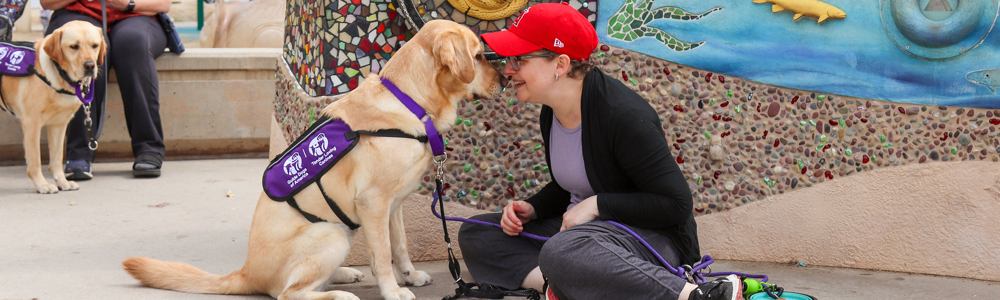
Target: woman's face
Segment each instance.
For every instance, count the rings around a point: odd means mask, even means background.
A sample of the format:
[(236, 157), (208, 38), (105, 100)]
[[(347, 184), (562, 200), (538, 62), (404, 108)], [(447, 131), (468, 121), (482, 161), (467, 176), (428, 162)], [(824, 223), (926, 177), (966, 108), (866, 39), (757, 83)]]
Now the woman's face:
[[(512, 57), (508, 58), (508, 62), (503, 69), (503, 74), (510, 77), (512, 83), (517, 92), (517, 97), (520, 102), (535, 103), (543, 103), (539, 101), (545, 101), (545, 95), (551, 92), (551, 85), (555, 80), (555, 76), (557, 60), (551, 58), (556, 55), (548, 57), (536, 57), (544, 52), (542, 51), (536, 51), (516, 57)], [(519, 64), (519, 69), (514, 68)]]

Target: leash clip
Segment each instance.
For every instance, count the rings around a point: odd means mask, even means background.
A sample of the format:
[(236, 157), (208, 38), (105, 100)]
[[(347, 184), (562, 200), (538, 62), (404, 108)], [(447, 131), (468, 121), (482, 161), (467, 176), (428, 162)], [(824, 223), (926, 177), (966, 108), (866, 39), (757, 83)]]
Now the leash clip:
[(441, 157), (439, 161), (438, 156), (434, 156), (432, 159), (433, 161), (436, 165), (436, 179), (443, 179), (444, 175), (444, 164), (447, 159), (447, 152), (444, 153), (444, 154), (439, 157)]
[(93, 136), (92, 129), (93, 121), (91, 117), (90, 105), (89, 103), (84, 105), (84, 109), (86, 117), (84, 121), (86, 127), (87, 134), (90, 141), (88, 144), (88, 148), (92, 151), (96, 150), (98, 147), (98, 143)]
[(685, 278), (688, 282), (693, 284), (697, 284), (695, 278), (694, 274), (693, 269), (690, 265), (684, 265), (680, 266), (684, 271), (683, 273), (685, 277)]

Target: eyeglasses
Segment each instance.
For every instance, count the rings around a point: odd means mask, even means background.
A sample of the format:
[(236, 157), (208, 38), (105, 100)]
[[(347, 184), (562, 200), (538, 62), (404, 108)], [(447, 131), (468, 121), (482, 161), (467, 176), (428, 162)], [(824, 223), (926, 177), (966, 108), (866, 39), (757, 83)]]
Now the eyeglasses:
[(513, 56), (507, 57), (503, 60), (504, 65), (511, 65), (515, 71), (520, 71), (520, 61), (527, 58), (546, 57), (552, 57), (557, 56), (560, 54), (550, 53), (548, 54), (531, 55)]

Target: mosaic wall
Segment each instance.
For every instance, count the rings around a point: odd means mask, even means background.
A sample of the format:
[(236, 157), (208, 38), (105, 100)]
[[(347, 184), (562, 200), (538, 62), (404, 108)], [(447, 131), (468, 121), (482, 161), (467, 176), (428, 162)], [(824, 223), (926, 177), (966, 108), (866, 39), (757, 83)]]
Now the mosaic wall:
[[(912, 164), (973, 160), (1000, 161), (997, 127), (1000, 123), (1000, 110), (990, 110), (901, 104), (846, 97), (770, 86), (691, 68), (622, 49), (603, 45), (599, 48), (600, 68), (606, 73), (620, 79), (647, 99), (660, 114), (666, 136), (694, 194), (696, 212), (703, 213), (726, 210), (753, 201), (872, 169)], [(519, 103), (511, 91), (489, 101), (461, 102), (456, 126), (447, 134), (449, 157), (446, 176), (448, 200), (487, 210), (497, 210), (509, 200), (522, 199), (533, 194), (550, 179), (543, 152), (537, 119), (540, 106)], [(279, 68), (278, 97), (275, 103), (277, 120), (283, 127), (286, 140), (292, 142), (314, 119), (323, 106), (334, 101), (334, 97), (312, 98), (298, 90), (292, 76)], [(432, 184), (429, 172), (418, 192), (428, 195)]]
[[(369, 74), (378, 72), (391, 57), (394, 52), (416, 33), (397, 10), (400, 5), (412, 6), (423, 21), (434, 19), (447, 19), (468, 25), (476, 33), (494, 32), (507, 27), (519, 14), (493, 21), (483, 21), (457, 12), (447, 0), (430, 0), (404, 3), (412, 0), (326, 0), (312, 1), (288, 0), (283, 58), (299, 84), (308, 95), (315, 96), (337, 95), (353, 90)], [(571, 0), (570, 4), (592, 21), (596, 21), (597, 1)], [(531, 0), (528, 5), (545, 2), (555, 2), (548, 0)]]
[[(636, 90), (659, 112), (667, 138), (694, 194), (696, 212), (705, 214), (729, 209), (749, 202), (872, 169), (902, 165), (967, 160), (1000, 161), (996, 127), (1000, 125), (1000, 110), (902, 104), (771, 86), (698, 69), (604, 44), (598, 48), (599, 68)], [(410, 8), (421, 20), (448, 19), (467, 24), (478, 33), (494, 31), (507, 26), (517, 15), (494, 21), (478, 20), (456, 11), (447, 0), (429, 0), (422, 2), (391, 2), (387, 0), (313, 1), (295, 0), (288, 3), (284, 64), (279, 65), (275, 114), (289, 143), (314, 121), (323, 107), (357, 86), (368, 74), (375, 73), (415, 31), (398, 9), (400, 4)], [(545, 163), (538, 123), (539, 105), (520, 104), (511, 90), (488, 101), (461, 101), (454, 129), (445, 134), (448, 157), (444, 200), (496, 211), (508, 201), (529, 197), (552, 178)], [(648, 24), (659, 17), (689, 24), (705, 22), (704, 16), (726, 13), (705, 3), (697, 15), (674, 7), (652, 9), (652, 1), (630, 1), (638, 10), (619, 5), (603, 9), (624, 12), (599, 18), (620, 23), (631, 15)], [(675, 46), (672, 53), (690, 53), (707, 46), (697, 39), (685, 42), (666, 33), (644, 27), (647, 32), (632, 37), (637, 43), (647, 41)], [(597, 21), (597, 2), (569, 1), (592, 21)], [(428, 172), (417, 192), (428, 195), (433, 184)], [(608, 29), (604, 24), (597, 24), (599, 31)]]
[[(991, 109), (1000, 108), (1000, 96), (996, 92), (1000, 84), (1000, 35), (995, 33), (1000, 7), (999, 1), (963, 1), (958, 5), (958, 0), (890, 0), (868, 1), (840, 0), (808, 1), (719, 1), (685, 0), (656, 1), (650, 0), (601, 0), (596, 26), (601, 42), (693, 67), (714, 71), (757, 82), (803, 90), (814, 90), (862, 98), (926, 105), (946, 105)], [(794, 2), (811, 3), (803, 6), (781, 7)], [(793, 15), (806, 12), (801, 19), (793, 22)]]

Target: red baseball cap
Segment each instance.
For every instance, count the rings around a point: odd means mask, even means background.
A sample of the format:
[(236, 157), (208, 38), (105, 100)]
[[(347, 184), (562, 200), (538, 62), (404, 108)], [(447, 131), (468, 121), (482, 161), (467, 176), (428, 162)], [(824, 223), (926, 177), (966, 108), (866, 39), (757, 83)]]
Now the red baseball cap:
[(521, 55), (545, 48), (559, 54), (565, 54), (574, 60), (585, 60), (589, 58), (592, 52), (598, 46), (598, 39), (595, 28), (583, 15), (574, 9), (567, 3), (542, 3), (526, 8), (507, 30), (480, 35), (496, 54), (503, 56), (514, 56)]

